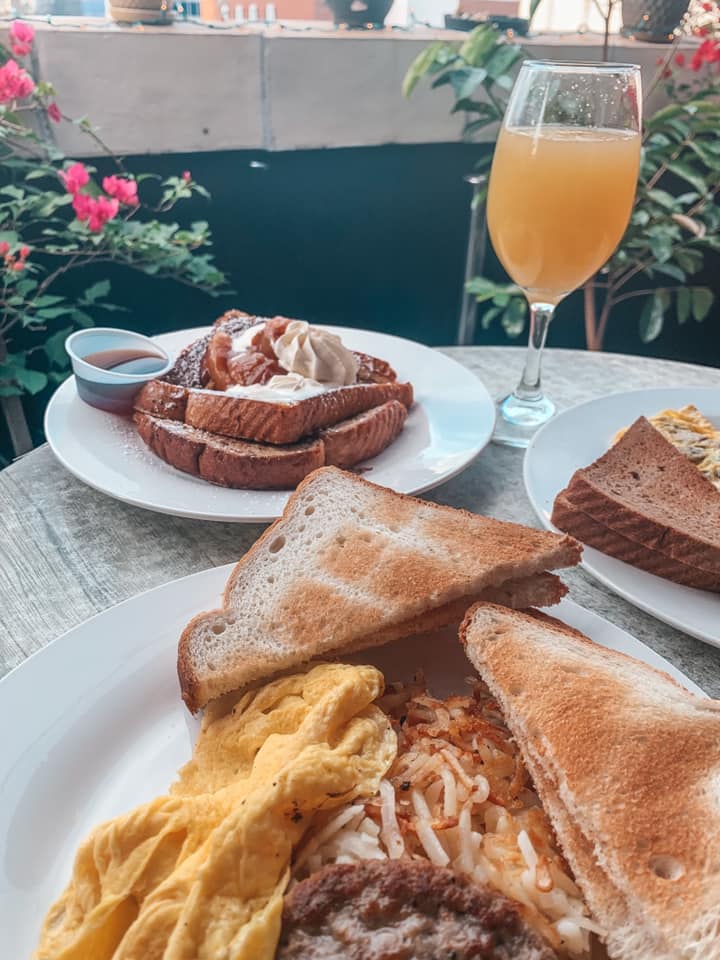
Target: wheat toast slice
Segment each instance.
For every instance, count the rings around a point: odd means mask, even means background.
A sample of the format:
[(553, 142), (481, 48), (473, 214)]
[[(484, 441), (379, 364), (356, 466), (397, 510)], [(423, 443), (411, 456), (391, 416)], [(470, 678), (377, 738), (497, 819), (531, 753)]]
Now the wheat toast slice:
[(174, 468), (222, 486), (245, 489), (294, 489), (301, 480), (314, 470), (324, 465), (351, 466), (374, 457), (389, 445), (402, 430), (407, 414), (406, 406), (396, 401), (390, 401), (318, 433), (315, 438), (283, 446), (233, 439), (198, 429), (178, 420), (156, 418), (138, 411), (133, 416), (140, 436), (154, 453)]
[(673, 560), (714, 575), (720, 575), (720, 494), (698, 469), (642, 416), (635, 421), (619, 441), (594, 463), (575, 472), (566, 489), (560, 492), (575, 508), (621, 536), (663, 554)]
[[(284, 512), (237, 564), (226, 585), (222, 609), (196, 616), (181, 635), (178, 651), (178, 672), (184, 700), (192, 712), (226, 692), (321, 656), (372, 646), (414, 631), (412, 624), (427, 613), (454, 604), (448, 623), (459, 618), (458, 604), (478, 597), (483, 592), (579, 562), (581, 547), (573, 538), (512, 524), (404, 496), (332, 467), (323, 468), (309, 475), (290, 498)], [(538, 603), (547, 602), (545, 583)], [(532, 590), (525, 598), (533, 603)]]
[(606, 930), (608, 955), (616, 960), (720, 960), (720, 923), (717, 906), (720, 899), (720, 834), (715, 828), (720, 770), (720, 702), (693, 695), (665, 674), (622, 653), (600, 646), (555, 618), (515, 612), (492, 604), (480, 604), (469, 611), (459, 633), (467, 655), (499, 703), (505, 721), (516, 740), (567, 861), (597, 922)]
[[(388, 401), (397, 400), (409, 409), (414, 401), (412, 384), (398, 382), (392, 370), (387, 375), (377, 374), (375, 382), (363, 382), (335, 388), (321, 394), (287, 402), (272, 402), (211, 389), (204, 358), (212, 333), (200, 338), (182, 351), (172, 369), (161, 379), (151, 381), (143, 386), (135, 398), (134, 407), (136, 411), (163, 419), (179, 420), (199, 429), (229, 437), (282, 445), (292, 444), (315, 433), (322, 428), (331, 426)], [(213, 330), (222, 329), (233, 335), (267, 319), (236, 311), (230, 311), (217, 320)]]

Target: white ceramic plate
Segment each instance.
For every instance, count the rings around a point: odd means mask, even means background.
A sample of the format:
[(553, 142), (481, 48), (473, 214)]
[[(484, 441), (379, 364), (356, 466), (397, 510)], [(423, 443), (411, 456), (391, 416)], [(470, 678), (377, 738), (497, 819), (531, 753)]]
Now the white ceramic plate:
[[(652, 415), (664, 409), (693, 404), (715, 423), (720, 424), (720, 389), (689, 387), (645, 390), (615, 394), (576, 406), (558, 415), (536, 434), (526, 452), (524, 463), (524, 477), (527, 494), (538, 517), (548, 529), (555, 529), (550, 521), (554, 499), (567, 484), (574, 471), (591, 463), (607, 450), (617, 430), (632, 423), (640, 415)], [(583, 566), (600, 581), (622, 597), (666, 623), (715, 646), (720, 646), (720, 595), (679, 585), (645, 572), (586, 546), (583, 555)]]
[[(121, 501), (163, 513), (194, 518), (222, 521), (267, 522), (281, 515), (289, 492), (235, 490), (222, 488), (176, 470), (154, 455), (142, 442), (130, 420), (92, 408), (79, 399), (72, 376), (54, 394), (45, 413), (45, 431), (51, 449), (63, 465), (83, 482)], [(418, 493), (437, 486), (463, 470), (488, 443), (494, 426), (495, 406), (480, 379), (456, 361), (419, 343), (376, 332), (347, 328), (325, 327), (341, 336), (348, 347), (388, 360), (401, 378), (414, 385), (416, 402), (398, 439), (369, 463), (365, 478), (403, 493)], [(155, 340), (173, 355), (207, 331), (205, 327), (158, 336)]]
[[(168, 583), (107, 610), (63, 635), (0, 681), (0, 729), (6, 732), (0, 757), (0, 926), (4, 958), (27, 958), (33, 951), (43, 916), (68, 879), (77, 846), (93, 825), (165, 792), (180, 765), (189, 759), (191, 748), (189, 717), (181, 703), (176, 674), (176, 643), (182, 629), (194, 613), (217, 606), (232, 564)], [(465, 689), (463, 679), (474, 672), (452, 632), (444, 637), (415, 638), (354, 656), (357, 661), (376, 663), (389, 680), (410, 678), (416, 667), (424, 668), (431, 690), (443, 697)], [(652, 650), (612, 624), (566, 600), (557, 615), (606, 646), (632, 655), (666, 671), (697, 694), (702, 691)]]

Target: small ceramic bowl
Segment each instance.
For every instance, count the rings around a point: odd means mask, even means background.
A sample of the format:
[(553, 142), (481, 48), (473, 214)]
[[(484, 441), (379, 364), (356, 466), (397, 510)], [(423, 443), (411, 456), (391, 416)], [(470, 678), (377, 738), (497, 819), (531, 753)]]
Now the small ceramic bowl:
[(115, 413), (126, 413), (131, 412), (135, 395), (143, 384), (167, 372), (173, 366), (173, 360), (166, 351), (149, 338), (135, 332), (114, 328), (89, 328), (72, 333), (65, 341), (65, 348), (70, 357), (79, 397), (87, 403), (98, 408)]

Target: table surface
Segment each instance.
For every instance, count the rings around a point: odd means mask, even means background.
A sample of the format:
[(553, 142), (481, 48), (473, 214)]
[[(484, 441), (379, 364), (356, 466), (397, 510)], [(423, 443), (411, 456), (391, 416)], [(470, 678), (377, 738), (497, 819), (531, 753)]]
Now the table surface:
[[(164, 516), (117, 502), (80, 483), (57, 463), (47, 445), (24, 456), (0, 474), (0, 529), (3, 535), (0, 562), (0, 677), (60, 634), (98, 612), (133, 595), (173, 579), (239, 558), (261, 533), (263, 525), (217, 523)], [(561, 408), (607, 393), (646, 387), (693, 385), (720, 387), (720, 370), (645, 358), (561, 350), (547, 350), (544, 372), (546, 389)], [(720, 697), (720, 651), (668, 627), (619, 598), (580, 569), (563, 572), (573, 600), (622, 627), (663, 655), (713, 696)], [(538, 527), (525, 493), (522, 478), (522, 451), (490, 444), (465, 472), (426, 495), (430, 500)], [(525, 352), (520, 348), (457, 347), (443, 350), (479, 375), (493, 394), (500, 394), (518, 380)]]

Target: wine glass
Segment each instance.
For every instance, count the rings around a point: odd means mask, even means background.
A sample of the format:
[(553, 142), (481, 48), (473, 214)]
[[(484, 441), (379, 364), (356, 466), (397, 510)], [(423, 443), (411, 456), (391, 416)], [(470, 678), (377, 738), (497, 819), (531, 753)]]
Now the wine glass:
[(556, 407), (541, 389), (541, 359), (549, 325), (558, 302), (581, 285), (606, 263), (623, 236), (631, 213), (639, 169), (641, 141), (641, 83), (639, 67), (633, 64), (527, 61), (522, 66), (512, 92), (497, 143), (490, 176), (487, 214), (490, 235), (497, 255), (513, 281), (520, 286), (528, 299), (531, 317), (528, 352), (522, 377), (515, 391), (498, 403), (494, 441), (514, 446), (526, 447), (535, 430), (553, 415)]

